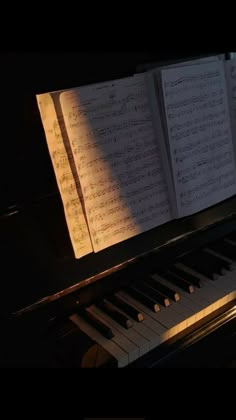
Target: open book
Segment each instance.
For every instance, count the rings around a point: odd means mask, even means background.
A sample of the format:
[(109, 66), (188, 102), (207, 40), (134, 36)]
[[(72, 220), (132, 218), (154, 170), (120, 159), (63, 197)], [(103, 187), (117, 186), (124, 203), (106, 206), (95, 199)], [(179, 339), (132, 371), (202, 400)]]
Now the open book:
[(232, 60), (224, 61), (217, 56), (161, 68), (154, 68), (149, 71), (126, 78), (76, 88), (37, 95), (37, 100), (51, 158), (63, 204), (69, 233), (76, 259), (93, 251), (96, 252), (172, 220), (195, 213), (228, 198), (236, 193), (236, 158), (235, 144), (236, 130), (236, 62)]

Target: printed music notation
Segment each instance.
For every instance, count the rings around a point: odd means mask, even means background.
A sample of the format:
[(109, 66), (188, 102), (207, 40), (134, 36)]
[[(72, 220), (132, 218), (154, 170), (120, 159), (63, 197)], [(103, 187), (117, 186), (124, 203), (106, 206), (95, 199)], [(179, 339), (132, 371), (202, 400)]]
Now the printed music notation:
[[(80, 257), (93, 250), (98, 251), (164, 223), (175, 217), (180, 217), (194, 213), (229, 197), (236, 193), (235, 164), (236, 151), (233, 150), (232, 133), (236, 134), (236, 61), (224, 63), (213, 57), (203, 63), (197, 62), (187, 63), (156, 71), (156, 81), (151, 88), (146, 84), (145, 75), (141, 74), (124, 79), (41, 95), (37, 98), (50, 154), (62, 200), (69, 231), (76, 257)], [(224, 74), (224, 65), (228, 71)]]
[(232, 80), (236, 80), (236, 60), (232, 60), (229, 62), (230, 68), (230, 75)]
[(95, 252), (170, 220), (170, 208), (166, 183), (161, 165), (160, 155), (153, 129), (144, 75), (140, 75), (132, 78), (122, 79), (97, 85), (93, 85), (63, 93), (60, 98), (62, 109), (69, 138), (84, 197), (84, 201), (91, 237)]
[(43, 116), (42, 120), (44, 128), (49, 151), (54, 169), (64, 208), (69, 233), (76, 258), (79, 258), (93, 251), (87, 225), (79, 197), (78, 192), (78, 187), (72, 173), (70, 163), (70, 156), (68, 156), (63, 140), (63, 134), (59, 123), (61, 116), (56, 114), (55, 108), (50, 94), (43, 94), (37, 96), (40, 112)]
[[(172, 165), (179, 215), (183, 216), (202, 209), (229, 197), (236, 192), (235, 163), (233, 156), (233, 147), (231, 129), (228, 108), (227, 95), (224, 72), (224, 63), (219, 61), (197, 66), (189, 66), (170, 69), (162, 71), (162, 85), (166, 111), (167, 124)], [(236, 74), (231, 68), (231, 74)]]
[[(232, 129), (233, 134), (235, 137), (236, 133), (236, 61), (235, 59), (233, 60), (228, 60), (226, 63), (226, 70), (227, 82), (228, 90), (229, 106), (231, 115)], [(235, 157), (236, 155), (236, 144), (235, 146)], [(234, 136), (234, 143), (235, 145), (235, 138)]]

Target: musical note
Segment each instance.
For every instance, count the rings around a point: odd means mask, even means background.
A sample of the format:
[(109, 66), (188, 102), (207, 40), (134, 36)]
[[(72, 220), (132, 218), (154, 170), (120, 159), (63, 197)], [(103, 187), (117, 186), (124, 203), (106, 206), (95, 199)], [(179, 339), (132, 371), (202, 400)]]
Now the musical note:
[(67, 154), (63, 140), (63, 137), (59, 122), (62, 121), (62, 116), (56, 114), (52, 98), (50, 94), (42, 94), (37, 96), (40, 112), (43, 113), (43, 124), (47, 142), (54, 169), (64, 208), (67, 224), (75, 255), (77, 259), (93, 251), (86, 221), (78, 193), (78, 186), (72, 174), (70, 162), (70, 156)]
[(60, 101), (71, 146), (82, 187), (87, 218), (95, 252), (124, 240), (132, 236), (170, 220), (170, 205), (158, 148), (154, 135), (144, 75), (139, 75), (134, 77), (83, 87), (76, 90), (64, 92), (61, 96)]
[(236, 133), (236, 61), (235, 59), (233, 60), (227, 60), (225, 65), (226, 67), (226, 75), (228, 92), (229, 106), (230, 113), (231, 119), (232, 129), (233, 139), (234, 137), (235, 156), (236, 158), (236, 147), (235, 143)]
[(235, 80), (236, 78), (236, 64), (235, 60), (232, 60), (229, 62), (231, 74), (231, 79)]
[[(162, 70), (162, 83), (165, 105), (167, 112), (167, 123), (170, 149), (173, 171), (178, 210), (180, 216), (187, 215), (207, 207), (233, 195), (236, 191), (236, 175), (231, 130), (229, 118), (224, 69), (224, 62), (216, 62)], [(235, 71), (231, 70), (232, 76)]]

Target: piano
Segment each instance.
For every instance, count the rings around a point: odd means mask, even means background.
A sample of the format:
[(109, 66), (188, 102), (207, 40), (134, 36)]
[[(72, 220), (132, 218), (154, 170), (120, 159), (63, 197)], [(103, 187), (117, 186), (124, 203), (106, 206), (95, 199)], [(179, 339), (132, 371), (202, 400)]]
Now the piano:
[(3, 153), (6, 158), (1, 168), (1, 213), (0, 217), (2, 282), (1, 290), (0, 320), (2, 336), (0, 355), (1, 367), (94, 368), (124, 368), (235, 367), (236, 361), (236, 196), (190, 217), (172, 221), (98, 253), (89, 255), (78, 260), (74, 258), (65, 221), (62, 205), (52, 169), (35, 99), (36, 93), (121, 77), (134, 73), (137, 66), (151, 62), (167, 62), (186, 58), (176, 54), (136, 53), (131, 54), (104, 54), (100, 58), (99, 53), (5, 54), (1, 61), (5, 64), (6, 80), (10, 80), (13, 69), (19, 67), (19, 74), (10, 89), (7, 83), (3, 93), (6, 105), (15, 94), (19, 82), (16, 101), (24, 111), (25, 131), (20, 131), (12, 114), (6, 116), (7, 136)]

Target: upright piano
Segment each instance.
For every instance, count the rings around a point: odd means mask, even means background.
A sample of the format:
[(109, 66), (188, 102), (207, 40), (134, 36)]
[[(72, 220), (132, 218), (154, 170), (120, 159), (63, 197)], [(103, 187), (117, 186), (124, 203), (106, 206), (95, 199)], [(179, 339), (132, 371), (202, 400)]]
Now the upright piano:
[[(0, 219), (1, 245), (1, 294), (0, 317), (2, 337), (0, 355), (1, 367), (44, 367), (53, 368), (76, 367), (100, 368), (119, 367), (130, 368), (157, 367), (234, 367), (236, 360), (236, 196), (192, 216), (170, 222), (97, 253), (75, 260), (70, 242), (61, 201), (53, 172), (34, 94), (132, 75), (139, 65), (144, 66), (151, 62), (162, 63), (185, 59), (186, 55), (172, 52), (132, 53), (48, 53), (6, 53), (2, 55), (3, 71), (6, 82), (3, 91), (4, 103), (8, 111), (5, 118), (6, 132), (1, 143), (3, 160), (1, 167), (1, 214)], [(23, 110), (24, 128), (19, 128), (19, 117)], [(197, 52), (190, 57), (202, 55)]]

